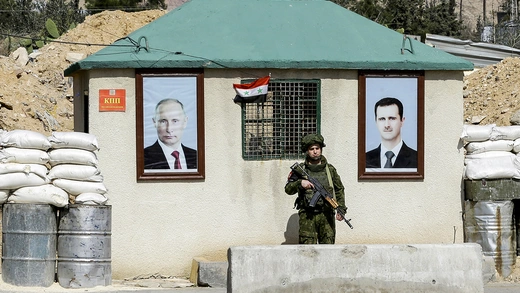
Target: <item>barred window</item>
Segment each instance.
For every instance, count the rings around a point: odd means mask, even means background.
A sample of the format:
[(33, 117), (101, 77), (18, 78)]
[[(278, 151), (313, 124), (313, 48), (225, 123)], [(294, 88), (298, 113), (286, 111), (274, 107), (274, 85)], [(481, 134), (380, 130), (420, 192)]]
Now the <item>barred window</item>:
[(260, 160), (299, 158), (303, 155), (300, 148), (300, 142), (303, 135), (314, 133), (319, 133), (319, 114), (320, 80), (275, 80), (271, 79), (268, 86), (268, 95), (264, 102), (256, 103), (244, 103), (242, 109), (243, 135), (242, 139), (243, 159), (248, 160)]

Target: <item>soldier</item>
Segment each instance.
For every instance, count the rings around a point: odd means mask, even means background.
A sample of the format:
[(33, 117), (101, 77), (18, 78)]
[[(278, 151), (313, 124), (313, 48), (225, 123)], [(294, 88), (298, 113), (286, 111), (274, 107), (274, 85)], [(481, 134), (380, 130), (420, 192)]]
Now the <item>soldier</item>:
[[(298, 193), (298, 197), (295, 202), (295, 206), (298, 210), (299, 218), (299, 244), (335, 244), (335, 225), (334, 218), (339, 221), (343, 221), (343, 217), (339, 214), (335, 214), (335, 210), (320, 197), (315, 207), (310, 207), (309, 203), (315, 192), (313, 184), (300, 176), (297, 172), (291, 172), (288, 177), (288, 180), (285, 186), (285, 192), (290, 195)], [(325, 147), (323, 135), (318, 134), (309, 134), (302, 138), (301, 146), (306, 155), (305, 162), (300, 165), (310, 176), (318, 180), (327, 191), (336, 198), (340, 208), (346, 210), (344, 194), (344, 187), (336, 170), (326, 159), (322, 154), (322, 148)]]

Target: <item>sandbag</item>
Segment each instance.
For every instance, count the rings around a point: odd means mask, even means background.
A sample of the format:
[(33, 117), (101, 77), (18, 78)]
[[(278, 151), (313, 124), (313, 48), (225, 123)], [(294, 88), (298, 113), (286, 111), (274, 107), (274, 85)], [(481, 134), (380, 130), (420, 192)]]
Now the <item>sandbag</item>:
[(3, 163), (5, 164), (0, 164), (0, 174), (14, 173), (21, 172), (26, 174), (31, 173), (37, 174), (39, 176), (43, 178), (47, 177), (48, 169), (46, 165), (36, 164), (32, 164), (10, 163)]
[(520, 126), (516, 125), (517, 126), (497, 126), (493, 127), (492, 132), (490, 138), (490, 140), (515, 140), (519, 138), (520, 138)]
[(500, 157), (491, 157), (476, 159), (466, 160), (465, 173), (465, 177), (472, 180), (483, 179), (520, 179), (520, 162), (517, 156), (512, 157), (510, 156), (502, 156)]
[(6, 203), (10, 192), (9, 190), (0, 190), (0, 204), (2, 204)]
[(61, 188), (67, 192), (72, 195), (78, 195), (82, 193), (97, 193), (104, 194), (108, 191), (103, 182), (96, 182), (84, 181), (64, 179), (55, 179), (52, 183), (57, 186)]
[(74, 164), (83, 165), (98, 166), (98, 160), (96, 155), (94, 152), (80, 149), (75, 149), (63, 148), (61, 149), (50, 150), (48, 153), (49, 159), (49, 164), (53, 167), (60, 164)]
[(59, 207), (65, 207), (68, 203), (68, 196), (67, 192), (60, 188), (52, 184), (45, 184), (45, 185), (29, 187), (24, 187), (14, 190), (8, 199), (8, 203), (23, 203), (46, 204), (50, 204)]
[(52, 136), (47, 137), (53, 149), (64, 148), (70, 148), (81, 149), (91, 151), (95, 151), (99, 150), (98, 142), (95, 136), (91, 134), (80, 132), (52, 132)]
[(520, 153), (520, 138), (519, 138), (515, 140), (514, 139), (513, 146), (513, 150), (511, 150), (515, 153)]
[(465, 147), (467, 154), (473, 154), (491, 151), (507, 151), (511, 152), (513, 149), (514, 141), (508, 140), (498, 140), (494, 141), (488, 140), (489, 141), (477, 142), (472, 142), (468, 143)]
[(105, 205), (108, 200), (108, 199), (105, 194), (95, 193), (82, 193), (78, 195), (77, 195), (75, 199), (75, 203), (77, 204), (98, 205)]
[(470, 125), (466, 124), (464, 125), (463, 126), (463, 130), (461, 136), (461, 138), (467, 142), (472, 142), (485, 141), (490, 139), (491, 138), (491, 134), (495, 125), (496, 124), (482, 125)]
[(51, 147), (51, 144), (45, 135), (34, 131), (26, 130), (13, 130), (3, 134), (0, 142), (0, 146), (9, 147), (13, 147), (31, 149), (37, 149), (41, 150), (46, 151)]
[(24, 149), (12, 147), (7, 147), (9, 148), (0, 149), (0, 163), (10, 163), (33, 164), (45, 164), (49, 162), (49, 155), (44, 151), (36, 149)]
[(48, 183), (47, 180), (33, 173), (28, 173), (28, 174), (21, 172), (16, 173), (0, 174), (0, 189), (11, 189), (9, 190), (17, 189), (22, 187), (31, 186), (38, 186), (43, 185)]
[(99, 169), (94, 166), (83, 165), (69, 164), (59, 164), (61, 165), (56, 165), (50, 169), (47, 176), (51, 180), (59, 178), (66, 179), (87, 181), (103, 182), (103, 177), (100, 173)]

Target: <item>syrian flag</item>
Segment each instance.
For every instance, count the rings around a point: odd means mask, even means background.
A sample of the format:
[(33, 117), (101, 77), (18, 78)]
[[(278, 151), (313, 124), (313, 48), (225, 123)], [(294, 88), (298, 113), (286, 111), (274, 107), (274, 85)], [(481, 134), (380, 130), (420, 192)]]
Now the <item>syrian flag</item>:
[(265, 102), (267, 94), (268, 88), (268, 84), (271, 76), (267, 76), (258, 79), (250, 83), (244, 84), (232, 84), (237, 94), (233, 101), (236, 103), (244, 102), (242, 103), (258, 103)]

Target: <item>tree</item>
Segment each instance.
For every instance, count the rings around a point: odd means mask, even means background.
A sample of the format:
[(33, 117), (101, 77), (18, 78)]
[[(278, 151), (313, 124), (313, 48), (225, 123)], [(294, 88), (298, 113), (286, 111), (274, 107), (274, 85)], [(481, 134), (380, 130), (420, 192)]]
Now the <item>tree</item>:
[(460, 35), (462, 28), (462, 22), (457, 19), (455, 11), (456, 3), (455, 5), (455, 0), (441, 0), (439, 4), (436, 0), (432, 0), (426, 5), (425, 14), (425, 24), (427, 33), (449, 36), (456, 36)]
[[(47, 19), (52, 19), (56, 24), (61, 35), (74, 25), (83, 22), (85, 15), (78, 7), (78, 0), (69, 1), (61, 0), (0, 0), (0, 33), (2, 33), (0, 43), (4, 45), (0, 50), (0, 54), (8, 54), (20, 46), (25, 46), (29, 49), (36, 47), (36, 43), (40, 43), (39, 40), (44, 39), (48, 34), (45, 25)], [(4, 38), (7, 42), (1, 42)]]
[(462, 23), (458, 21), (455, 12), (455, 0), (440, 0), (440, 2), (433, 0), (426, 4), (424, 0), (331, 0), (335, 3), (353, 11), (378, 23), (392, 29), (402, 31), (406, 34), (417, 35), (423, 36), (427, 33), (431, 33), (449, 36), (456, 36), (461, 35)]

